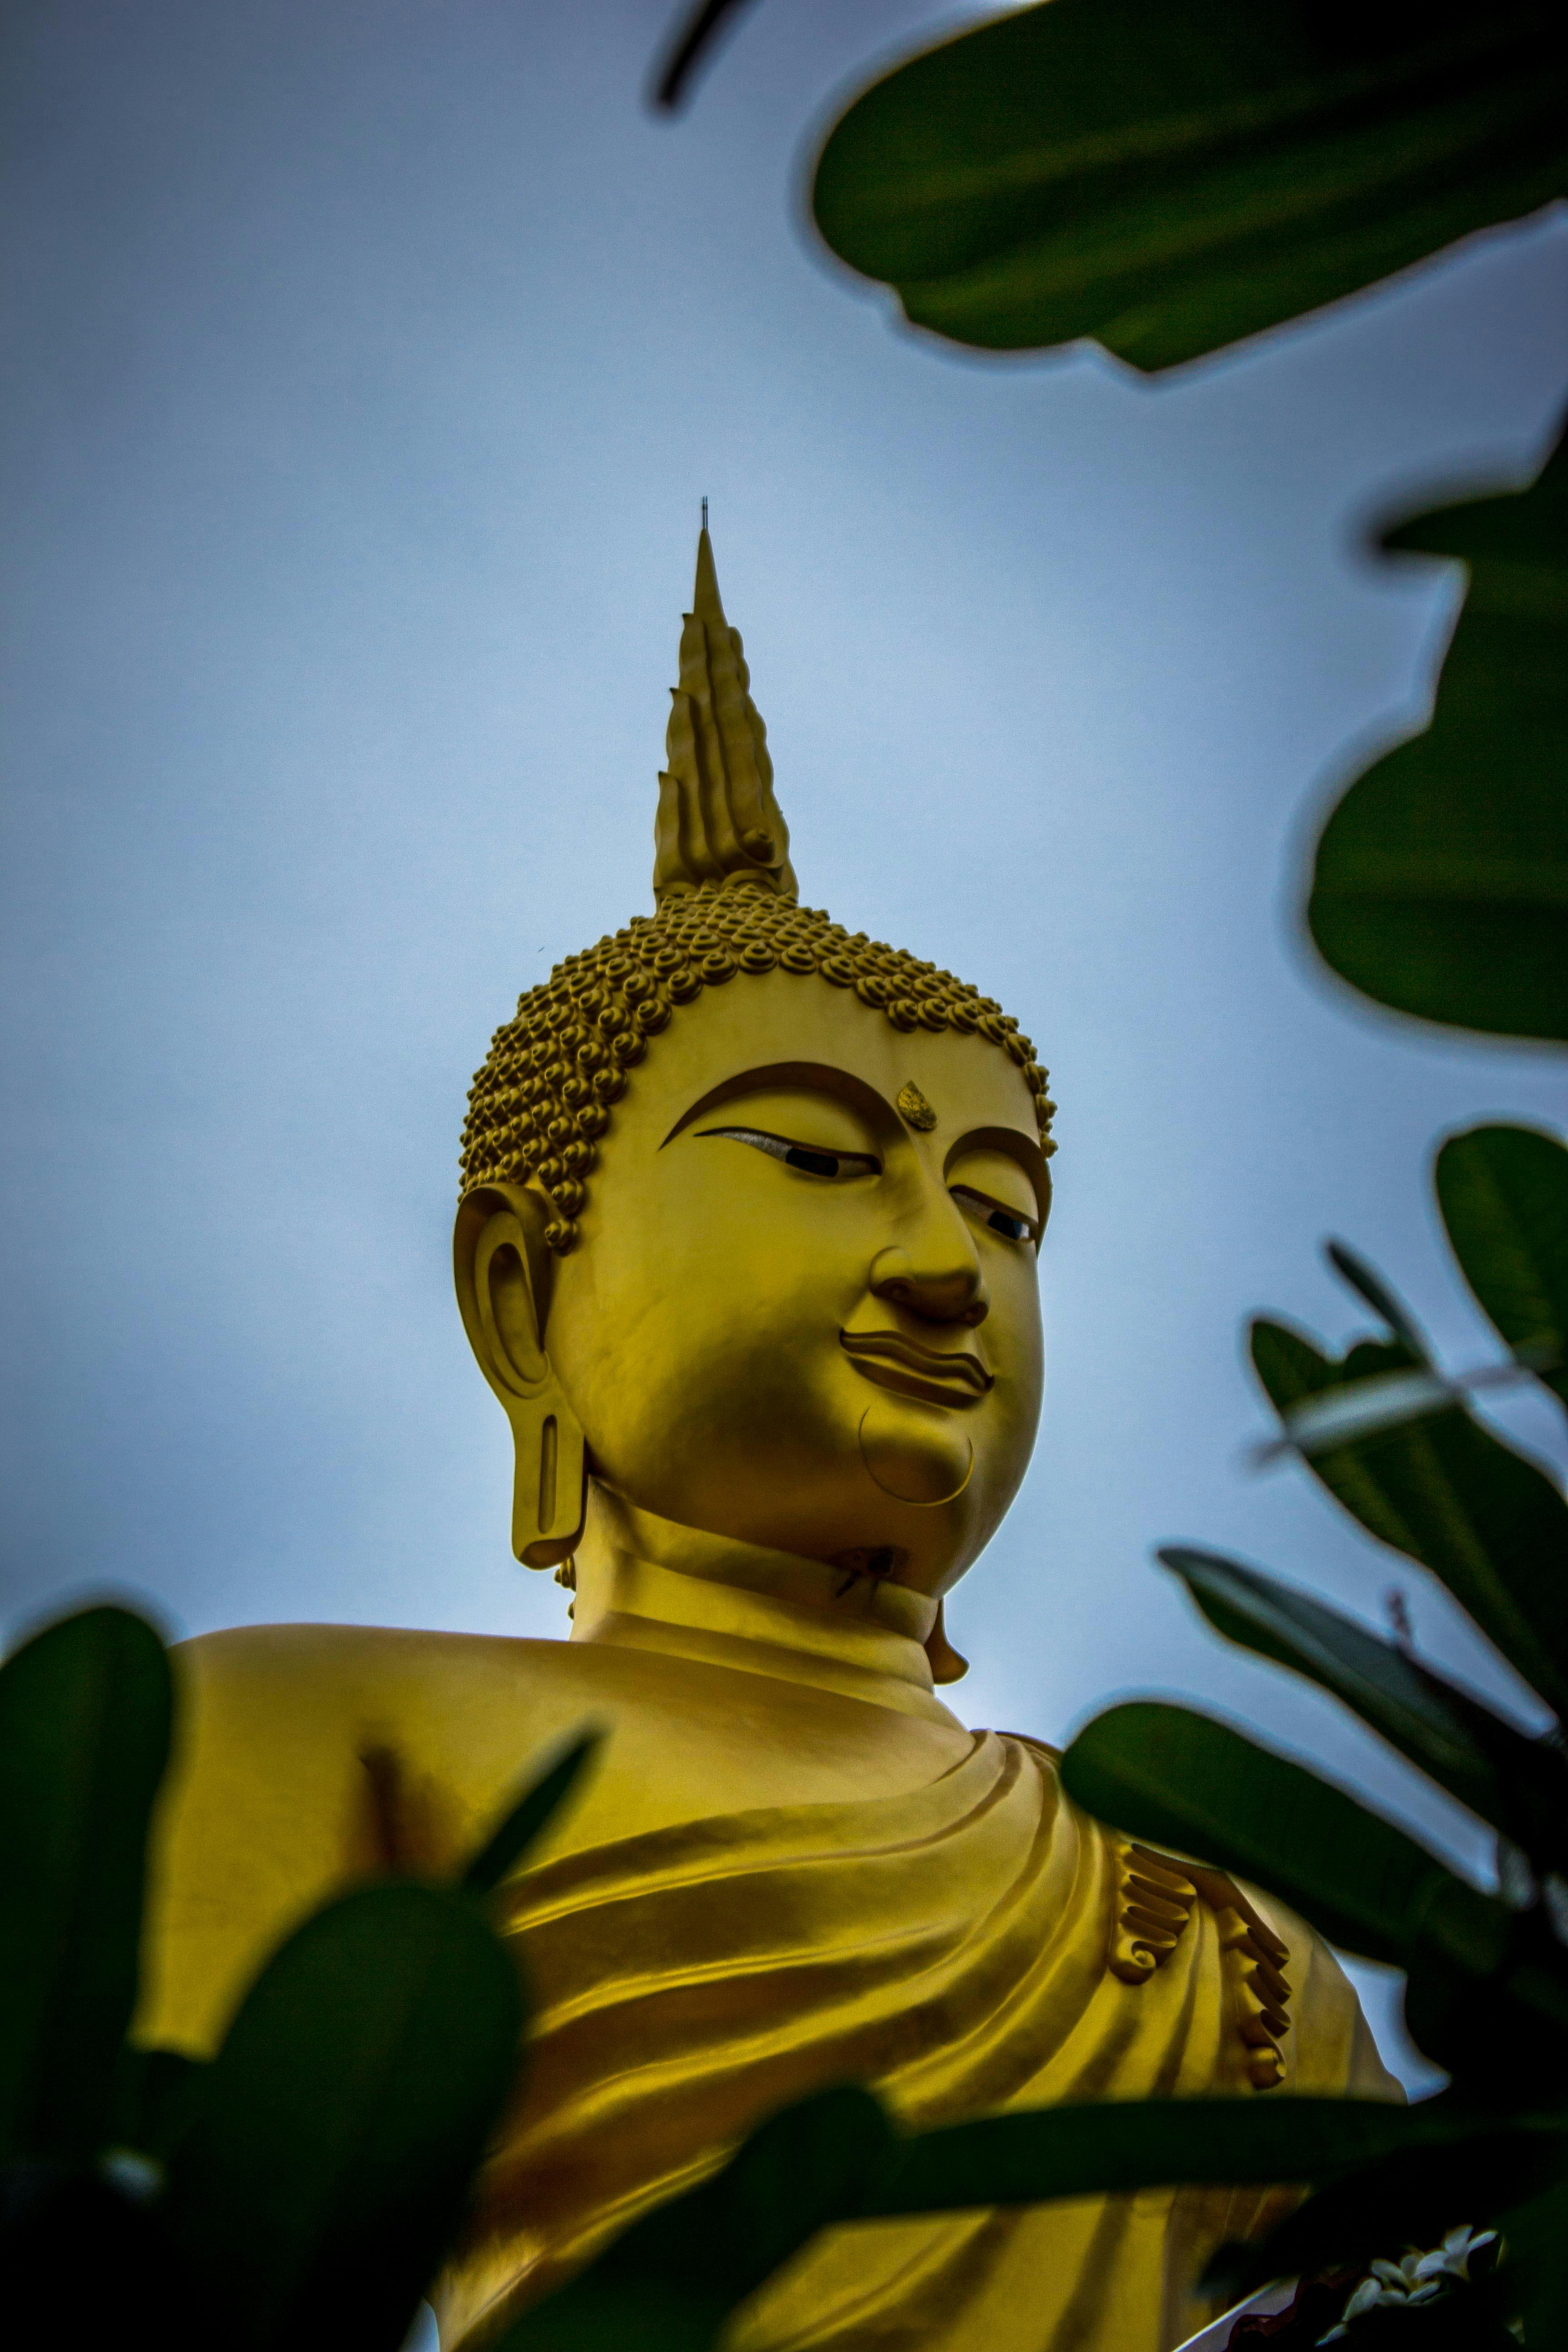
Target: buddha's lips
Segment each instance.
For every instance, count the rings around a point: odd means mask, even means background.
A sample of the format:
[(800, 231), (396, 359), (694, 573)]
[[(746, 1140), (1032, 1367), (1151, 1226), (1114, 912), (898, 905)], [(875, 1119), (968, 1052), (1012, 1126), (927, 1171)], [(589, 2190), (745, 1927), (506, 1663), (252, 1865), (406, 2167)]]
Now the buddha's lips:
[[(929, 1349), (897, 1331), (853, 1332), (841, 1329), (840, 1343), (865, 1378), (942, 1403), (968, 1404), (991, 1391), (995, 1380), (976, 1356), (965, 1352)], [(970, 1395), (954, 1394), (955, 1382), (973, 1391)]]

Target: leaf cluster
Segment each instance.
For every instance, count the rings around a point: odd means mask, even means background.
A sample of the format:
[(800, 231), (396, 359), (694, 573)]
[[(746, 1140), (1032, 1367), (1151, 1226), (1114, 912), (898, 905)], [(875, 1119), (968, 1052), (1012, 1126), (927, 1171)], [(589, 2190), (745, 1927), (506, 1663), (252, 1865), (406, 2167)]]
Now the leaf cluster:
[(210, 2060), (130, 2040), (137, 1997), (149, 1825), (169, 1756), (175, 1695), (169, 1659), (154, 1629), (130, 1611), (104, 1605), (46, 1626), (0, 1667), (0, 2288), (9, 2341), (62, 2346), (154, 2342), (173, 2352), (218, 2340), (240, 2352), (396, 2351), (463, 2215), (471, 2181), (518, 2069), (525, 2005), (516, 1965), (486, 1919), (486, 1894), (526, 1853), (586, 1762), (593, 1742), (582, 1739), (526, 1790), (456, 1887), (395, 1878), (352, 1889), (306, 1920), (261, 1969)]
[(1550, 5), (1410, 5), (1410, 0), (1282, 0), (1267, 9), (1240, 0), (1053, 0), (995, 17), (897, 68), (867, 89), (832, 126), (817, 161), (811, 201), (826, 243), (856, 270), (892, 285), (911, 323), (982, 349), (1039, 348), (1090, 336), (1138, 368), (1161, 370), (1214, 351), (1377, 282), (1466, 235), (1530, 212), (1562, 192), (1568, 156), (1568, 66)]
[[(1568, 2111), (1568, 1755), (1561, 1724), (1568, 1676), (1568, 1507), (1556, 1482), (1485, 1427), (1451, 1383), (1432, 1379), (1426, 1401), (1393, 1421), (1373, 1408), (1358, 1429), (1354, 1405), (1394, 1379), (1435, 1370), (1413, 1318), (1342, 1245), (1335, 1260), (1384, 1320), (1384, 1334), (1331, 1358), (1293, 1328), (1263, 1318), (1252, 1326), (1252, 1361), (1287, 1433), (1319, 1433), (1303, 1457), (1327, 1494), (1374, 1539), (1436, 1578), (1540, 1699), (1547, 1727), (1527, 1730), (1394, 1641), (1254, 1568), (1204, 1550), (1174, 1546), (1159, 1555), (1222, 1636), (1312, 1681), (1345, 1705), (1405, 1760), (1493, 1830), (1500, 1856), (1497, 1892), (1477, 1889), (1415, 1840), (1310, 1769), (1188, 1708), (1139, 1701), (1095, 1719), (1067, 1751), (1062, 1777), (1079, 1802), (1133, 1832), (1261, 1880), (1341, 1947), (1406, 1971), (1405, 2017), (1415, 2042), (1452, 2079), (1430, 2112), (1465, 2105), (1477, 2116), (1475, 2139), (1436, 2159), (1417, 2150), (1394, 2153), (1313, 2197), (1267, 2246), (1234, 2262), (1228, 2275), (1247, 2285), (1268, 2275), (1328, 2269), (1437, 2239), (1457, 2221), (1482, 2218), (1505, 2226), (1511, 2255), (1486, 2288), (1487, 2308), (1530, 2323), (1529, 2341), (1551, 2342), (1544, 2305), (1563, 2295), (1563, 2241), (1532, 2230), (1532, 2208), (1563, 2211)], [(1450, 1137), (1437, 1156), (1436, 1192), (1459, 1267), (1526, 1379), (1563, 1395), (1559, 1337), (1568, 1314), (1568, 1150), (1550, 1135), (1496, 1125)], [(1529, 2118), (1548, 2136), (1532, 2146), (1516, 2136)], [(1324, 1400), (1352, 1408), (1326, 1424)]]
[[(467, 2212), (474, 2180), (524, 2057), (525, 1996), (514, 1960), (488, 1923), (487, 1895), (527, 1854), (577, 1781), (595, 1744), (585, 1736), (534, 1776), (455, 1885), (392, 1877), (350, 1890), (307, 1919), (263, 1965), (211, 2059), (132, 2042), (149, 1824), (170, 1749), (175, 1693), (168, 1657), (152, 1626), (125, 1610), (100, 1606), (45, 1627), (0, 1666), (0, 1869), (7, 1891), (0, 1952), (0, 2293), (17, 2342), (85, 2347), (106, 2337), (184, 2352), (216, 2339), (250, 2352), (298, 2347), (395, 2352)], [(501, 2332), (497, 2352), (593, 2352), (634, 2343), (650, 2352), (708, 2352), (739, 2306), (823, 2226), (1203, 2180), (1261, 2183), (1287, 2178), (1331, 2181), (1402, 2152), (1498, 2168), (1528, 2182), (1548, 2168), (1561, 2136), (1551, 2115), (1497, 2121), (1441, 2103), (1408, 2112), (1379, 2103), (1306, 2099), (1272, 2106), (1234, 2098), (1014, 2112), (905, 2137), (865, 2088), (834, 2085), (763, 2122), (715, 2175), (640, 2219), (578, 2276)]]

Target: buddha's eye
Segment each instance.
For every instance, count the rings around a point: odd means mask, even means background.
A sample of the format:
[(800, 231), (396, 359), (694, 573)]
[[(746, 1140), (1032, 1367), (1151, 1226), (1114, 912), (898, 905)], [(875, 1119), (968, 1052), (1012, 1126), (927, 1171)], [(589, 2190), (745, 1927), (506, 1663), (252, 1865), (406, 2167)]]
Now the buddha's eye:
[(839, 1180), (880, 1173), (880, 1163), (873, 1155), (845, 1150), (830, 1151), (799, 1143), (767, 1132), (742, 1128), (726, 1128), (699, 1131), (701, 1135), (742, 1141), (798, 1171), (825, 1180)]
[(1036, 1243), (1039, 1237), (1036, 1222), (1027, 1216), (1002, 1206), (987, 1196), (962, 1184), (950, 1187), (953, 1198), (973, 1215), (976, 1216), (991, 1230), (1016, 1243)]

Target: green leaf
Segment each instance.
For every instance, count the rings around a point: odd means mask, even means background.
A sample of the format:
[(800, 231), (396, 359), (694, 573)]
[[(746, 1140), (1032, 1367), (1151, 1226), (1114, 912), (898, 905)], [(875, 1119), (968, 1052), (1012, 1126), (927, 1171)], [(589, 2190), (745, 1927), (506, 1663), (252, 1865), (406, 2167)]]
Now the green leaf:
[(0, 2171), (0, 2275), (4, 2294), (4, 2342), (19, 2352), (209, 2352), (220, 2336), (195, 2326), (187, 2279), (160, 2224), (156, 2208), (99, 2172), (32, 2163)]
[(123, 1609), (98, 1606), (60, 1621), (30, 1639), (0, 1667), (0, 2158), (22, 2155), (80, 2160), (96, 2152), (108, 2121), (116, 2064), (136, 2000), (148, 1824), (169, 1751), (172, 1710), (171, 1671), (153, 1627)]
[[(820, 2095), (767, 2121), (717, 2178), (649, 2212), (566, 2286), (515, 2322), (496, 2343), (500, 2352), (708, 2352), (735, 2308), (822, 2226), (1024, 2204), (1185, 2183), (1242, 2186), (1336, 2178), (1382, 2159), (1436, 2149), (1460, 2158), (1479, 2133), (1498, 2146), (1497, 2116), (1447, 2098), (1407, 2108), (1389, 2102), (1305, 2097), (1270, 2103), (1249, 2097), (1086, 2103), (993, 2116), (906, 2138), (896, 2138), (869, 2095), (845, 2088)], [(1510, 2151), (1519, 2134), (1500, 2136)]]
[(1437, 1154), (1435, 1186), (1450, 1244), (1473, 1294), (1509, 1347), (1517, 1353), (1558, 1360), (1542, 1375), (1568, 1404), (1568, 1150), (1556, 1137), (1531, 1129), (1500, 1125), (1475, 1129), (1448, 1138)]
[(1469, 588), (1442, 672), (1431, 726), (1375, 761), (1340, 799), (1320, 839), (1307, 919), (1313, 940), (1331, 967), (1362, 992), (1404, 1013), (1482, 1033), (1552, 1039), (1568, 1038), (1568, 446), (1560, 446), (1531, 489), (1446, 507), (1385, 536), (1386, 547), (1460, 556), (1469, 564)]
[(1069, 1796), (1090, 1814), (1125, 1832), (1251, 1879), (1278, 1894), (1333, 1942), (1373, 1958), (1408, 1968), (1428, 1937), (1474, 1974), (1495, 1967), (1508, 1935), (1510, 1914), (1456, 1878), (1424, 1847), (1319, 1777), (1206, 1716), (1159, 1702), (1129, 1702), (1096, 1717), (1072, 1742), (1062, 1761), (1061, 1777)]
[(1124, 2192), (1177, 2184), (1253, 2185), (1325, 2179), (1389, 2157), (1465, 2146), (1479, 2131), (1495, 2132), (1497, 2118), (1443, 2097), (1407, 2108), (1390, 2102), (1301, 2096), (1280, 2101), (1234, 2096), (1084, 2103), (989, 2116), (917, 2136), (896, 2145), (891, 2162), (860, 2208), (865, 2218), (1001, 2207), (1079, 2195)]
[(1501, 2223), (1508, 2252), (1507, 2273), (1517, 2273), (1515, 2303), (1525, 2322), (1524, 2343), (1531, 2347), (1568, 2344), (1568, 2186), (1558, 2186), (1544, 2197), (1501, 2214)]
[(1244, 2250), (1231, 2249), (1217, 2268), (1225, 2284), (1247, 2293), (1274, 2278), (1310, 2275), (1331, 2269), (1363, 2267), (1375, 2258), (1396, 2259), (1406, 2246), (1433, 2247), (1455, 2225), (1491, 2223), (1510, 2206), (1540, 2194), (1563, 2178), (1568, 2159), (1568, 2132), (1561, 2118), (1520, 2119), (1507, 2126), (1480, 2131), (1458, 2144), (1400, 2151), (1321, 2189), (1260, 2243)]
[(1427, 1347), (1410, 1312), (1378, 1272), (1346, 1243), (1332, 1238), (1325, 1244), (1325, 1256), (1340, 1277), (1368, 1304), (1418, 1361), (1427, 1361)]
[(1167, 1547), (1156, 1556), (1182, 1579), (1206, 1618), (1224, 1637), (1310, 1678), (1340, 1699), (1415, 1765), (1535, 1858), (1543, 1871), (1568, 1864), (1568, 1759), (1554, 1744), (1526, 1737), (1479, 1701), (1347, 1617), (1254, 1570), (1219, 1556), (1184, 1547)]
[(463, 1872), (459, 1884), (465, 1893), (489, 1895), (521, 1861), (568, 1797), (599, 1747), (603, 1734), (594, 1729), (576, 1738), (558, 1759), (531, 1779)]
[(210, 2070), (208, 2063), (170, 2047), (142, 2047), (128, 2043), (121, 2051), (107, 2137), (110, 2144), (164, 2162), (191, 2124)]
[(1568, 2097), (1568, 1959), (1538, 1908), (1514, 1914), (1502, 1951), (1483, 1989), (1478, 1988), (1475, 1969), (1461, 1965), (1428, 1936), (1412, 1963), (1403, 2000), (1405, 2026), (1419, 2048), (1449, 2073), (1458, 2087), (1502, 2105), (1561, 2106)]
[(513, 2324), (499, 2339), (493, 2352), (707, 2352), (732, 2310), (825, 2224), (857, 2213), (893, 2146), (891, 2128), (878, 2101), (865, 2090), (847, 2085), (828, 2088), (776, 2114), (753, 2130), (721, 2172), (636, 2222), (584, 2272)]
[(316, 1914), (279, 1949), (247, 1996), (212, 2066), (194, 2120), (170, 2157), (167, 2209), (171, 2231), (226, 2316), (225, 2343), (250, 2352), (378, 2352), (401, 2342), (461, 2213), (467, 2189), (515, 2076), (522, 2004), (514, 1966), (471, 1901), (458, 1892), (395, 1881), (353, 1893)]
[[(1458, 1405), (1310, 1454), (1310, 1467), (1337, 1501), (1374, 1536), (1432, 1570), (1485, 1633), (1560, 1716), (1568, 1706), (1568, 1673), (1562, 1663), (1564, 1591), (1568, 1589), (1568, 1503), (1541, 1470), (1494, 1438), (1468, 1412)], [(1304, 1334), (1262, 1318), (1251, 1326), (1251, 1356), (1264, 1388), (1282, 1416), (1302, 1402), (1413, 1365), (1412, 1352), (1402, 1344), (1359, 1343), (1343, 1359), (1329, 1359)]]
[(1141, 369), (1164, 369), (1368, 287), (1479, 228), (1528, 214), (1561, 193), (1568, 177), (1563, 63), (1550, 8), (1318, 5), (1255, 5), (1248, 0), (1054, 0), (987, 23), (897, 68), (861, 94), (833, 128), (816, 166), (812, 205), (826, 242), (856, 270), (893, 285), (911, 322), (984, 349), (1039, 347), (1091, 336)]

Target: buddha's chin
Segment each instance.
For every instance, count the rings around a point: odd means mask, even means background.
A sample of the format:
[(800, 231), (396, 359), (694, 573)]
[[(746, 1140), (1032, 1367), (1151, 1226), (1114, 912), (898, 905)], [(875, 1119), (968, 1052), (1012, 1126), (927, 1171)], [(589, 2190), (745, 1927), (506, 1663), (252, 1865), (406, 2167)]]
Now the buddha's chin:
[(945, 1409), (892, 1397), (868, 1405), (858, 1426), (859, 1453), (866, 1473), (881, 1493), (904, 1505), (931, 1509), (955, 1501), (970, 1482), (974, 1465), (973, 1445), (954, 1413)]

